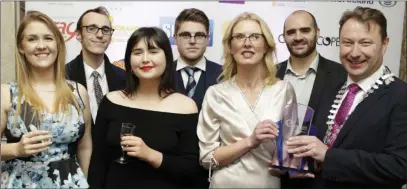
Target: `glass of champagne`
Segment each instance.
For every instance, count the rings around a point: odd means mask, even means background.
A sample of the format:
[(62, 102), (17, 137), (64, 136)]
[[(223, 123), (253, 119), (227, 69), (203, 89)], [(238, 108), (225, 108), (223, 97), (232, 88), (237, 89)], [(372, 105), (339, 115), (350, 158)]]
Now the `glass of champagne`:
[[(135, 136), (135, 132), (136, 126), (134, 124), (130, 123), (122, 123), (121, 129), (120, 131), (120, 135), (121, 137), (126, 136)], [(125, 164), (127, 163), (126, 152), (122, 150), (122, 156), (118, 159), (115, 161), (121, 164)], [(123, 150), (123, 148), (125, 146), (121, 146)]]

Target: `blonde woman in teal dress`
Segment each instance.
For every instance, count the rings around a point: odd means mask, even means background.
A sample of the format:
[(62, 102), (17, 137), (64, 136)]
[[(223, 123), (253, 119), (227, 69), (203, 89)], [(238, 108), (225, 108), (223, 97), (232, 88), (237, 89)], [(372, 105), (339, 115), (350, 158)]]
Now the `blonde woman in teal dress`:
[(17, 65), (17, 81), (1, 85), (1, 114), (0, 135), (7, 137), (7, 143), (1, 144), (1, 188), (89, 188), (86, 177), (92, 149), (92, 144), (90, 130), (90, 120), (89, 105), (86, 89), (81, 85), (65, 79), (65, 60), (66, 50), (63, 37), (53, 22), (48, 16), (36, 11), (29, 11), (20, 24), (16, 37)]

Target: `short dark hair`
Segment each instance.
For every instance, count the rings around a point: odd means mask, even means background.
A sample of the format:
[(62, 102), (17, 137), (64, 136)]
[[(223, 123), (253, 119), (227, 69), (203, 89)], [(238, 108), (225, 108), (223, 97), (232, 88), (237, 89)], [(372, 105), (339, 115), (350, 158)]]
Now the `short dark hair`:
[[(79, 17), (76, 28), (76, 31), (80, 31), (82, 26), (83, 18), (85, 15), (91, 12), (92, 12), (104, 15), (108, 17), (109, 19), (110, 15), (108, 11), (105, 7), (101, 6), (100, 6), (98, 7), (97, 7), (93, 9), (89, 9), (87, 10)], [(109, 20), (110, 22), (110, 19)]]
[(158, 94), (161, 96), (163, 92), (168, 95), (175, 91), (173, 81), (173, 73), (174, 63), (172, 50), (170, 42), (168, 37), (164, 31), (159, 28), (155, 27), (140, 27), (129, 37), (126, 48), (124, 61), (126, 72), (126, 83), (125, 87), (122, 91), (126, 96), (131, 97), (134, 91), (138, 90), (139, 84), (139, 79), (133, 72), (131, 66), (131, 57), (132, 51), (135, 45), (140, 41), (144, 41), (149, 49), (158, 47), (164, 51), (166, 62), (166, 67), (164, 72), (161, 77), (161, 79), (158, 90)]
[(182, 23), (187, 21), (196, 22), (200, 23), (204, 25), (207, 33), (209, 33), (209, 20), (206, 14), (202, 11), (198, 9), (194, 8), (190, 8), (188, 9), (184, 9), (177, 17), (175, 22), (175, 26), (174, 33), (176, 34), (178, 31)]
[[(318, 25), (314, 15), (311, 13), (307, 11), (303, 10), (297, 10), (295, 11), (290, 14), (290, 16), (294, 14), (299, 13), (301, 12), (306, 13), (311, 16), (313, 26), (316, 32), (317, 28), (318, 30)], [(283, 29), (283, 33), (285, 33), (285, 24), (286, 20), (284, 23)]]
[(386, 18), (381, 11), (372, 8), (359, 6), (352, 10), (348, 10), (344, 12), (339, 22), (340, 27), (339, 29), (339, 33), (340, 33), (343, 26), (349, 19), (355, 19), (360, 22), (363, 23), (367, 23), (368, 29), (369, 31), (370, 29), (370, 22), (374, 22), (380, 26), (380, 34), (383, 41), (387, 38), (387, 22)]

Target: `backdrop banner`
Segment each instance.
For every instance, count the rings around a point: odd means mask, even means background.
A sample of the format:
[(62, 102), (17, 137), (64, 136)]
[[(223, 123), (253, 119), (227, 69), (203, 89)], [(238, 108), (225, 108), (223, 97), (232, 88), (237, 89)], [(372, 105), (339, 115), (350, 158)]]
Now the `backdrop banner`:
[(76, 23), (82, 13), (88, 9), (104, 6), (109, 10), (115, 31), (111, 43), (106, 52), (112, 62), (117, 65), (122, 65), (127, 41), (129, 37), (137, 28), (145, 26), (156, 26), (162, 28), (168, 35), (173, 45), (174, 58), (178, 58), (178, 51), (172, 39), (174, 32), (174, 24), (176, 16), (185, 8), (197, 8), (203, 10), (208, 16), (210, 20), (210, 40), (205, 56), (211, 60), (222, 64), (223, 47), (221, 42), (224, 30), (232, 19), (242, 12), (252, 12), (257, 14), (267, 22), (274, 36), (277, 46), (277, 61), (280, 62), (285, 60), (290, 56), (282, 35), (284, 20), (290, 13), (296, 10), (306, 10), (315, 15), (320, 31), (320, 35), (317, 41), (317, 48), (321, 55), (333, 60), (339, 62), (339, 19), (344, 11), (359, 6), (371, 7), (381, 10), (387, 18), (387, 30), (390, 41), (384, 60), (385, 64), (398, 76), (400, 63), (403, 25), (403, 18), (406, 2), (398, 1), (340, 1), (310, 2), (297, 0), (292, 2), (284, 1), (270, 1), (266, 2), (256, 1), (223, 0), (219, 1), (195, 1), (191, 2), (179, 1), (153, 1), (121, 2), (71, 2), (67, 1), (59, 2), (50, 2), (26, 1), (26, 11), (33, 10), (38, 10), (50, 16), (63, 34), (67, 45), (67, 61), (71, 60), (79, 54), (81, 47), (75, 36)]

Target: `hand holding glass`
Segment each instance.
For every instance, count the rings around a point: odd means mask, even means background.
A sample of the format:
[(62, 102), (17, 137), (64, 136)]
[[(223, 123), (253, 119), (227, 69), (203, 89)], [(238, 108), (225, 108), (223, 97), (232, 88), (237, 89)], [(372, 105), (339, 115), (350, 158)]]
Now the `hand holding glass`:
[[(130, 123), (122, 123), (122, 124), (120, 132), (120, 137), (127, 136), (135, 136), (135, 132), (136, 126)], [(122, 156), (118, 159), (115, 161), (121, 164), (126, 164), (127, 162), (126, 156), (125, 153), (127, 152), (123, 151), (123, 148), (125, 147), (121, 146), (122, 148)]]

